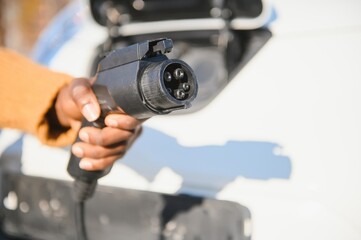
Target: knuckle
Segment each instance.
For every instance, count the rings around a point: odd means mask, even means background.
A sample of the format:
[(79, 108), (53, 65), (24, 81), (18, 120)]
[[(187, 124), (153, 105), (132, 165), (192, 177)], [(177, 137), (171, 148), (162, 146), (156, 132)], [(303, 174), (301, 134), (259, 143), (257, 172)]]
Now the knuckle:
[(98, 168), (99, 166), (99, 169), (103, 169), (107, 167), (106, 161), (104, 159), (100, 159), (98, 162), (99, 164)]
[(82, 96), (84, 96), (89, 93), (90, 89), (89, 90), (88, 86), (82, 85), (78, 85), (76, 86), (72, 89), (72, 93), (74, 97), (78, 98)]
[(120, 127), (125, 130), (134, 130), (136, 128), (137, 124), (137, 120), (134, 118), (130, 116), (123, 115), (121, 116), (122, 118), (117, 122), (120, 122)]
[(126, 149), (126, 145), (124, 145), (120, 146), (120, 147), (117, 151), (115, 155), (118, 156), (123, 156), (125, 154), (127, 147)]
[(133, 132), (127, 131), (125, 132), (124, 133), (124, 141), (128, 140), (135, 134)]
[(108, 139), (107, 138), (101, 135), (101, 136), (94, 137), (93, 145), (94, 144), (98, 146), (102, 146), (103, 148), (104, 144), (104, 140)]
[(106, 166), (103, 161), (104, 160), (100, 159), (95, 161), (94, 160), (93, 166), (95, 170), (101, 170), (106, 168)]
[(132, 119), (127, 119), (129, 120), (125, 121), (125, 128), (131, 130), (135, 129), (136, 125), (135, 121)]
[(104, 157), (105, 155), (106, 157), (106, 150), (102, 149), (98, 147), (92, 147), (89, 153), (89, 154), (91, 158), (100, 159)]
[(116, 158), (114, 156), (112, 157), (102, 158), (97, 161), (97, 166), (96, 164), (97, 169), (104, 169), (108, 167), (109, 166), (110, 166), (115, 162)]

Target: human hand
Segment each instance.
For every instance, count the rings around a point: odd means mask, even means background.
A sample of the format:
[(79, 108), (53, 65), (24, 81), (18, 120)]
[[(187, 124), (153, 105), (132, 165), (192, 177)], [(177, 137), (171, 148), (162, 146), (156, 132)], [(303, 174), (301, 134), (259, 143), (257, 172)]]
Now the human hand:
[(55, 105), (55, 109), (59, 123), (64, 127), (70, 127), (76, 131), (79, 131), (79, 138), (82, 140), (73, 144), (72, 149), (72, 153), (76, 156), (81, 159), (79, 167), (87, 171), (102, 170), (112, 165), (115, 161), (123, 156), (141, 132), (141, 125), (142, 121), (136, 119), (124, 113), (110, 114), (105, 118), (105, 123), (106, 127), (101, 129), (93, 127), (84, 127), (80, 129), (83, 116), (90, 122), (96, 120), (100, 115), (100, 108), (95, 95), (91, 88), (91, 81), (81, 78), (72, 81), (69, 85), (64, 87), (59, 93)]

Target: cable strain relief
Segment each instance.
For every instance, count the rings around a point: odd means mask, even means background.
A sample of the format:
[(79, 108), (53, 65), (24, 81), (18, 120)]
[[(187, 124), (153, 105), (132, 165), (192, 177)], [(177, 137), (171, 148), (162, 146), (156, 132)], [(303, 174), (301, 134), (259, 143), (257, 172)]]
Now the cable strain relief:
[(95, 191), (97, 184), (97, 180), (89, 182), (84, 181), (77, 179), (74, 181), (73, 190), (73, 197), (75, 201), (79, 202), (83, 202), (88, 199), (92, 197)]

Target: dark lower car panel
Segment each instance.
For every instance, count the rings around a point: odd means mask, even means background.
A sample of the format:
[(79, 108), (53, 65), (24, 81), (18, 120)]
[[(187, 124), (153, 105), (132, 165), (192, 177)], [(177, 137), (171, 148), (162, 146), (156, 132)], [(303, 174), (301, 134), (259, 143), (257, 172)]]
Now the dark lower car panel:
[[(126, 240), (150, 240), (154, 239), (161, 240), (174, 240), (178, 239), (189, 240), (249, 240), (250, 237), (244, 227), (250, 220), (250, 211), (237, 203), (207, 198), (184, 195), (170, 195), (104, 186), (98, 186), (95, 196), (86, 203), (85, 212), (86, 225), (89, 239)], [(2, 173), (1, 230), (4, 235), (1, 239), (19, 239), (66, 240), (77, 239), (75, 230), (74, 203), (72, 199), (72, 183), (65, 181), (27, 176), (16, 173)]]

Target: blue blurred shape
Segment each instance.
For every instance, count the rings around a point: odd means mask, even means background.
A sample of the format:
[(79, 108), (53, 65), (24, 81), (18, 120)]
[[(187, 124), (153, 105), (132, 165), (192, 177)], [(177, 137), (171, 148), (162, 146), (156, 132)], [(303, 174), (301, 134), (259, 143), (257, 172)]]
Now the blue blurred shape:
[(289, 158), (280, 154), (281, 148), (278, 144), (269, 142), (245, 141), (230, 141), (221, 146), (211, 145), (196, 147), (189, 147), (181, 146), (174, 138), (152, 128), (145, 127), (143, 134), (133, 147), (127, 154), (122, 162), (141, 174), (151, 181), (162, 167), (168, 167), (185, 179), (190, 179), (203, 182), (212, 179), (216, 179), (218, 188), (237, 177), (242, 177), (251, 179), (266, 180), (274, 178), (281, 179), (289, 179), (291, 174), (291, 162)]

